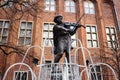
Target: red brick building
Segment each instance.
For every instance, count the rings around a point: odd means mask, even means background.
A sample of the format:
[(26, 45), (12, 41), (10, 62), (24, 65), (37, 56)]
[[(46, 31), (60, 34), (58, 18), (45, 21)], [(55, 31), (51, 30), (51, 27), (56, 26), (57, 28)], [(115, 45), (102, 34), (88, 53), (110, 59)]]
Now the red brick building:
[[(79, 18), (81, 16), (85, 13), (80, 22), (82, 24), (86, 26), (86, 28), (80, 28), (77, 32), (72, 38), (73, 40), (76, 39), (80, 39), (84, 47), (88, 49), (91, 53), (94, 63), (100, 62), (104, 62), (106, 61), (99, 56), (101, 55), (105, 55), (105, 54), (104, 50), (108, 50), (103, 46), (105, 45), (109, 47), (114, 47), (114, 40), (120, 41), (120, 6), (119, 8), (120, 3), (119, 0), (43, 0), (39, 1), (40, 5), (44, 6), (44, 10), (40, 13), (37, 14), (37, 18), (28, 17), (30, 18), (26, 20), (26, 16), (19, 21), (15, 25), (11, 25), (11, 28), (9, 29), (10, 20), (6, 19), (5, 19), (3, 15), (0, 15), (0, 42), (3, 43), (14, 43), (14, 45), (19, 46), (24, 46), (24, 49), (29, 47), (32, 46), (38, 46), (42, 47), (45, 38), (50, 39), (49, 41), (46, 41), (45, 47), (45, 51), (44, 53), (46, 62), (47, 61), (52, 61), (52, 55), (51, 57), (52, 48), (51, 50), (52, 45), (50, 41), (51, 41), (53, 36), (52, 31), (53, 26), (54, 24), (53, 20), (56, 15), (62, 15), (63, 17), (63, 21), (76, 22)], [(18, 62), (22, 62), (23, 56), (16, 54), (11, 54), (6, 56), (1, 49), (0, 58), (0, 80), (1, 80), (7, 68), (11, 65)], [(28, 54), (30, 54), (35, 57), (39, 59), (40, 59), (41, 54), (41, 50), (37, 48), (33, 48)], [(108, 74), (100, 74), (100, 76), (99, 80), (112, 80), (111, 75), (108, 70)], [(36, 74), (38, 73), (37, 69), (35, 65), (33, 65), (32, 60), (26, 57), (25, 62), (26, 63), (32, 67)], [(7, 78), (6, 80), (12, 80), (15, 76), (15, 72), (13, 71), (17, 71), (15, 67), (12, 71), (8, 73), (11, 78), (9, 79)], [(77, 55), (77, 60), (78, 64), (83, 64), (82, 60), (81, 55)], [(78, 43), (79, 42), (75, 41), (72, 43), (73, 47), (77, 47)], [(91, 60), (86, 52), (86, 56), (85, 56), (87, 60)], [(5, 50), (9, 51), (9, 48)], [(25, 80), (29, 80), (27, 77)], [(100, 65), (98, 68), (101, 69)], [(100, 70), (99, 73), (101, 73)]]

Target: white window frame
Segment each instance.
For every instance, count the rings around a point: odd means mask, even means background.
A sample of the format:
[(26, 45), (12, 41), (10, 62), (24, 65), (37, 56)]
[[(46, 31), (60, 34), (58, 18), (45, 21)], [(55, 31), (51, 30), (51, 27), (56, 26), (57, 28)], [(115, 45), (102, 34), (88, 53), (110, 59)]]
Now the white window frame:
[[(44, 30), (45, 32), (44, 28), (44, 24), (50, 24), (48, 25), (52, 24), (56, 24), (53, 22), (43, 22), (43, 28), (42, 32), (43, 30), (42, 34), (43, 32), (42, 43), (43, 43), (42, 45), (46, 47), (50, 47), (53, 46), (53, 36), (50, 40), (50, 38), (46, 39), (47, 40), (44, 42)], [(49, 31), (50, 32), (54, 33), (53, 32), (53, 30)], [(47, 41), (48, 45), (46, 45), (46, 41)], [(52, 45), (51, 43), (52, 40)], [(46, 31), (48, 32), (48, 30)], [(54, 27), (54, 26), (53, 25), (53, 27)], [(45, 43), (45, 46), (44, 44)], [(49, 44), (50, 44), (50, 45), (49, 46)]]
[[(100, 67), (99, 65), (100, 69), (100, 72), (95, 71), (97, 72), (96, 73), (91, 71), (91, 75), (93, 75), (94, 74), (98, 74), (98, 72), (101, 76), (101, 80), (103, 80), (102, 69), (101, 65)], [(95, 69), (96, 71), (96, 67), (97, 67), (99, 66), (94, 66), (93, 71)], [(92, 78), (92, 76), (91, 76), (91, 80)], [(93, 80), (97, 80), (95, 79), (93, 79)], [(91, 69), (92, 69), (92, 68), (91, 67)], [(99, 75), (97, 75), (97, 76), (98, 76)]]
[[(88, 46), (88, 42), (87, 35), (87, 30), (86, 32), (86, 36), (87, 48), (99, 48), (99, 39), (98, 32), (97, 25), (91, 24), (87, 24), (84, 26), (88, 27), (86, 26), (95, 26), (96, 28), (96, 34), (97, 40), (96, 38), (97, 42), (97, 47), (92, 47), (94, 46), (90, 47)], [(92, 41), (94, 40), (92, 39), (91, 37)], [(91, 32), (90, 33), (91, 35)], [(92, 45), (93, 45), (93, 44), (92, 43)]]
[[(89, 1), (84, 1), (84, 10), (85, 14), (96, 14), (95, 13), (95, 6), (93, 2)], [(93, 5), (92, 9), (91, 7), (90, 9), (90, 5)], [(88, 6), (87, 8), (85, 4), (88, 4)], [(94, 12), (91, 13), (91, 10), (94, 11)], [(87, 12), (85, 11), (88, 10)]]
[[(113, 29), (114, 27), (115, 32), (116, 42), (118, 40), (116, 28), (115, 26), (105, 26), (105, 32), (107, 27), (108, 28), (111, 30), (112, 27)], [(107, 39), (107, 43), (108, 47), (112, 48), (113, 47), (113, 43), (115, 41), (110, 40), (110, 41)], [(109, 41), (110, 43), (111, 41), (112, 45), (110, 47), (108, 43)], [(111, 31), (110, 31), (109, 35), (110, 33), (110, 38), (111, 36)], [(106, 33), (106, 38), (107, 36), (107, 31)]]
[(2, 30), (1, 28), (2, 32), (1, 30), (2, 34), (0, 36), (1, 36), (0, 39), (1, 44), (2, 43), (4, 42), (1, 42), (3, 35), (2, 36), (3, 33), (3, 29), (5, 29), (5, 28), (5, 26), (3, 26), (4, 25), (5, 25), (6, 20), (7, 21), (9, 22), (9, 27), (7, 28), (6, 28), (7, 30), (8, 28), (8, 33), (6, 37), (5, 35), (6, 39), (6, 42), (5, 43), (9, 42), (8, 41), (9, 32), (10, 25), (10, 20), (2, 19), (0, 19), (0, 21), (3, 21), (3, 25), (2, 23)]
[[(21, 20), (20, 22), (19, 31), (18, 42), (17, 43), (18, 45), (22, 45), (29, 46), (32, 44), (33, 32), (34, 22), (33, 21)], [(25, 23), (31, 22), (32, 24), (31, 35), (30, 39), (31, 37), (31, 43), (28, 45), (25, 44), (25, 41), (24, 44), (19, 44), (20, 33), (21, 29), (21, 23), (23, 22), (27, 22)], [(23, 36), (23, 38), (24, 38), (24, 37)], [(25, 36), (25, 38), (26, 38), (26, 37)]]
[[(64, 4), (65, 10), (65, 12), (72, 13), (76, 13), (76, 4), (74, 0), (65, 0), (64, 2), (65, 6)], [(74, 6), (72, 6), (69, 4), (69, 6), (65, 4), (68, 3), (65, 1), (69, 1), (70, 4), (72, 1), (74, 4)], [(69, 11), (66, 11), (66, 7), (70, 8), (69, 9)], [(73, 7), (75, 11), (72, 11), (72, 9)]]
[[(14, 71), (13, 80), (17, 80), (15, 78), (17, 77), (15, 75), (17, 74), (18, 76), (17, 72), (20, 73), (18, 72), (22, 73), (26, 72), (27, 74), (27, 78), (26, 76), (27, 79), (25, 80), (28, 80), (28, 71)], [(22, 74), (21, 73), (21, 75), (22, 75)], [(21, 79), (20, 78), (20, 80), (21, 80)]]
[[(46, 1), (47, 0), (43, 0), (45, 1), (44, 6), (45, 4), (45, 12), (46, 11), (55, 12), (56, 10), (56, 0), (54, 0), (54, 4), (55, 5), (51, 4), (51, 0), (49, 0), (49, 4), (46, 4)], [(54, 10), (51, 10), (51, 7), (54, 7)], [(48, 9), (46, 9), (46, 8), (50, 8)], [(49, 7), (46, 7), (47, 6)]]

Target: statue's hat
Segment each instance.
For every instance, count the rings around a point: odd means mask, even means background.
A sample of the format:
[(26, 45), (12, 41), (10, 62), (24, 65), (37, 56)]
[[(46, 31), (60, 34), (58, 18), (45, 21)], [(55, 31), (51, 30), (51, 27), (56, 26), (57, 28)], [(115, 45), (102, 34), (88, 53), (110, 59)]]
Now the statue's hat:
[(54, 17), (54, 22), (57, 23), (58, 21), (56, 20), (60, 17), (64, 18), (60, 15), (58, 15)]

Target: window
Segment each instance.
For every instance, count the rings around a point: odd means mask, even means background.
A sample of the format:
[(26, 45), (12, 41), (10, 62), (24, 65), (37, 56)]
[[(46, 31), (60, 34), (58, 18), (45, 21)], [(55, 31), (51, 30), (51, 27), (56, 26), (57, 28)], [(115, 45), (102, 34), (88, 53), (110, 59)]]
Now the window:
[[(44, 31), (43, 31), (43, 43), (45, 43), (45, 46), (52, 46), (52, 44), (51, 43), (53, 42), (53, 26), (54, 26), (54, 23), (44, 23)], [(45, 39), (47, 39), (45, 40)], [(44, 41), (46, 41), (44, 42)], [(52, 42), (51, 42), (52, 41)]]
[(84, 4), (84, 9), (86, 14), (94, 14), (95, 13), (94, 8), (94, 4), (90, 1), (85, 1)]
[(72, 37), (71, 35), (72, 43), (72, 47), (77, 47), (77, 42), (76, 38), (77, 40), (77, 35), (75, 33)]
[(14, 74), (14, 79), (12, 80), (28, 80), (28, 72), (26, 71), (15, 71)]
[(8, 21), (0, 20), (0, 42), (3, 43), (7, 43), (7, 39), (9, 31), (10, 22)]
[(19, 43), (17, 44), (24, 45), (30, 45), (31, 44), (32, 32), (32, 26), (33, 26), (32, 22), (21, 22), (20, 30), (19, 39)]
[(3, 7), (7, 8), (12, 6), (13, 5), (13, 1), (12, 3), (13, 0), (3, 0), (2, 2), (3, 6), (5, 3), (5, 6)]
[[(36, 1), (37, 0), (22, 0), (23, 2), (22, 3), (23, 5), (22, 6), (23, 8), (32, 6)], [(15, 3), (15, 2), (14, 1), (14, 3)]]
[(87, 37), (87, 46), (90, 47), (98, 47), (97, 32), (96, 26), (91, 26), (87, 25), (86, 27)]
[(114, 46), (115, 41), (117, 41), (116, 31), (114, 27), (106, 27), (106, 33), (108, 45), (108, 47), (114, 47), (115, 45)]
[[(102, 80), (102, 70), (100, 66), (95, 66), (94, 68), (91, 69), (91, 80), (96, 80), (96, 75), (97, 75), (98, 80)], [(95, 70), (97, 70), (95, 71)], [(96, 72), (96, 73), (95, 73)]]
[(50, 11), (55, 11), (55, 0), (45, 0), (45, 10)]
[(75, 12), (75, 4), (74, 0), (65, 0), (65, 11), (68, 12)]

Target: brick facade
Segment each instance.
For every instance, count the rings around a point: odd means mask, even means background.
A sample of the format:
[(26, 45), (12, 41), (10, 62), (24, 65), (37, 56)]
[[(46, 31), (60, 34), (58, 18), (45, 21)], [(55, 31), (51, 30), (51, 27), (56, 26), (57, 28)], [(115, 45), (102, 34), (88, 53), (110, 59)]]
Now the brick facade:
[[(98, 36), (98, 46), (100, 47), (94, 48), (88, 48), (90, 51), (93, 58), (94, 63), (103, 61), (105, 60), (101, 60), (99, 55), (104, 53), (101, 51), (104, 50), (105, 50), (103, 46), (107, 40), (105, 29), (106, 26), (115, 26), (116, 28), (117, 33), (118, 41), (120, 41), (120, 32), (118, 26), (116, 25), (117, 23), (115, 14), (113, 5), (112, 4), (110, 1), (111, 0), (90, 0), (93, 1), (95, 9), (95, 14), (85, 14), (85, 15), (82, 19), (80, 23), (84, 25), (88, 25), (87, 24), (91, 25), (95, 25), (97, 26)], [(84, 12), (84, 1), (89, 1), (87, 0), (75, 0), (76, 6), (76, 13), (69, 13), (64, 11), (64, 0), (55, 0), (56, 2), (56, 10), (55, 12), (45, 11), (45, 10), (37, 15), (39, 17), (35, 18), (31, 18), (27, 21), (32, 21), (34, 25), (33, 27), (32, 40), (32, 46), (42, 46), (43, 40), (43, 24), (46, 22), (53, 22), (54, 16), (61, 14), (63, 17), (63, 21), (65, 21), (76, 22), (79, 18)], [(2, 73), (2, 77), (5, 71), (10, 65), (21, 61), (23, 57), (16, 54), (10, 54), (9, 56), (3, 55), (5, 54), (0, 53), (0, 70)], [(12, 24), (12, 29), (15, 29), (16, 31), (17, 32), (13, 32), (11, 29), (8, 39), (8, 42), (14, 42), (14, 43), (16, 46), (18, 42), (18, 38), (20, 22), (18, 20), (17, 25), (13, 25)], [(87, 48), (86, 31), (86, 29), (84, 28), (80, 28), (77, 32), (77, 36), (82, 42), (83, 46)], [(45, 50), (45, 58), (48, 60), (52, 60), (51, 51), (51, 47), (46, 47)], [(37, 49), (39, 48), (34, 48), (33, 50), (33, 54), (32, 51), (30, 54), (40, 59), (41, 54), (41, 50)], [(120, 22), (120, 6), (119, 8), (120, 3), (119, 0), (114, 0), (114, 3), (116, 7), (119, 20), (119, 24)], [(38, 73), (38, 70), (35, 65), (32, 64), (31, 59), (26, 59), (25, 62), (31, 66), (36, 73)], [(40, 3), (40, 5), (44, 5), (44, 0), (41, 0)], [(86, 59), (90, 59), (87, 53), (86, 54)], [(78, 63), (81, 64), (82, 64), (81, 61), (83, 60), (79, 59)], [(80, 56), (82, 55), (78, 55), (78, 58), (82, 57)], [(4, 19), (3, 15), (1, 18), (2, 19)], [(112, 80), (107, 78), (107, 79), (104, 80)], [(25, 18), (21, 19), (23, 20), (27, 19)], [(10, 76), (13, 76), (13, 74), (10, 74)], [(9, 80), (13, 80), (11, 79), (6, 79)], [(27, 47), (29, 47), (28, 45)], [(17, 26), (17, 29), (16, 27)]]

